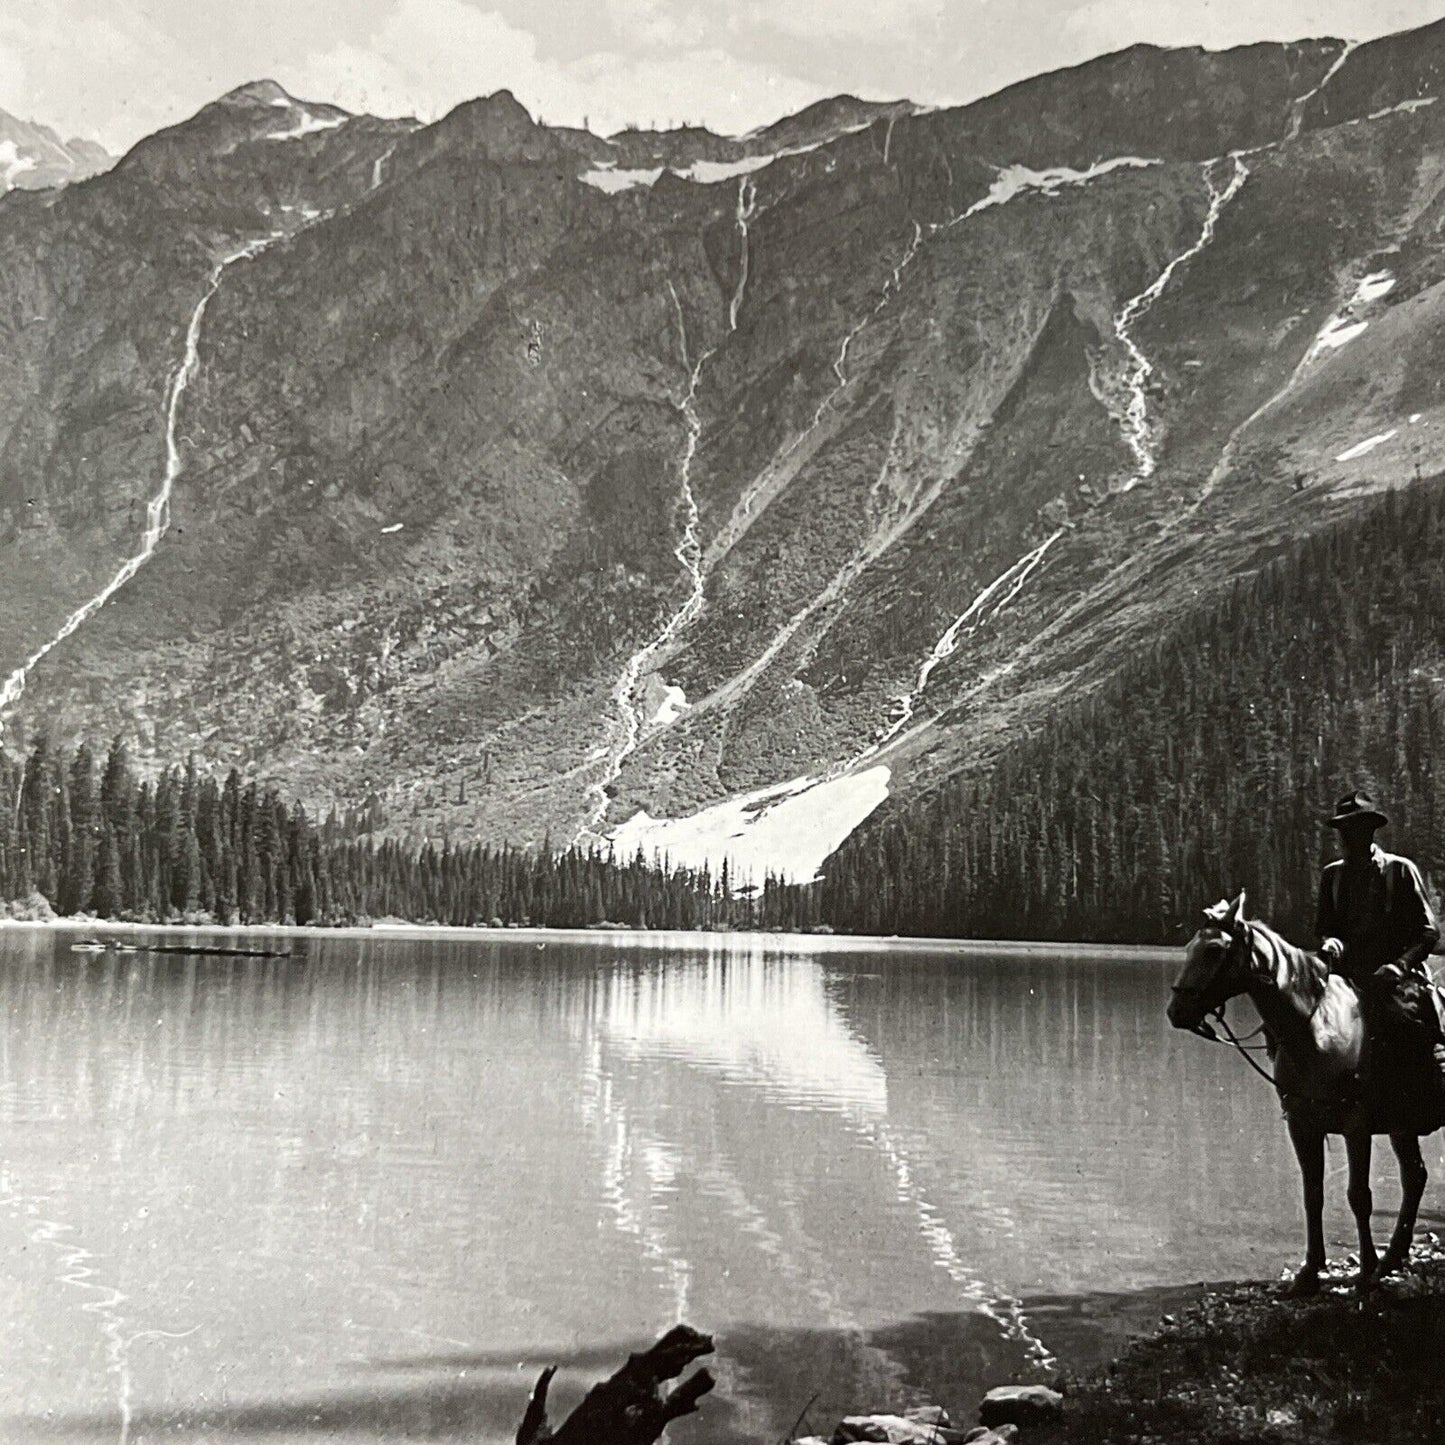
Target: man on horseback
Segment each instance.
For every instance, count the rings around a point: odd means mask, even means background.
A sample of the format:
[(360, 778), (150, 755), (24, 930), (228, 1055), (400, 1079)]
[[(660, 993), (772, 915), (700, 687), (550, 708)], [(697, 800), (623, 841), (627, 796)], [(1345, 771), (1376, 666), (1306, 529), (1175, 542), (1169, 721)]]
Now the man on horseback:
[[(1214, 1038), (1209, 1016), (1221, 1020), (1227, 1000), (1246, 994), (1255, 1006), (1270, 1043), (1277, 1089), (1301, 1170), (1307, 1235), (1306, 1257), (1286, 1291), (1295, 1297), (1319, 1291), (1326, 1262), (1323, 1220), (1326, 1135), (1339, 1134), (1345, 1138), (1348, 1169), (1347, 1198), (1359, 1232), (1359, 1289), (1407, 1263), (1427, 1175), (1419, 1136), (1437, 1131), (1445, 1120), (1445, 1057), (1438, 997), (1424, 963), (1440, 934), (1415, 864), (1376, 847), (1373, 834), (1388, 821), (1366, 793), (1354, 792), (1341, 799), (1328, 823), (1340, 833), (1342, 858), (1323, 870), (1318, 908), (1319, 952), (1297, 948), (1262, 922), (1244, 917), (1245, 893), (1205, 909), (1205, 922), (1187, 947), (1185, 969), (1172, 989), (1168, 1015), (1171, 1025)], [(1371, 1233), (1370, 1155), (1375, 1134), (1387, 1134), (1400, 1166), (1400, 1210), (1387, 1250), (1379, 1256)]]
[(1396, 1079), (1396, 1064), (1406, 1065), (1411, 1035), (1419, 1039), (1428, 1055), (1435, 1020), (1421, 1017), (1429, 976), (1424, 962), (1441, 936), (1417, 866), (1407, 858), (1385, 852), (1374, 841), (1374, 833), (1389, 821), (1366, 792), (1355, 791), (1340, 799), (1328, 824), (1339, 833), (1342, 856), (1322, 872), (1317, 919), (1321, 955), (1356, 988), (1366, 1026), (1366, 1044), (1359, 1071), (1362, 1086), (1379, 1098)]

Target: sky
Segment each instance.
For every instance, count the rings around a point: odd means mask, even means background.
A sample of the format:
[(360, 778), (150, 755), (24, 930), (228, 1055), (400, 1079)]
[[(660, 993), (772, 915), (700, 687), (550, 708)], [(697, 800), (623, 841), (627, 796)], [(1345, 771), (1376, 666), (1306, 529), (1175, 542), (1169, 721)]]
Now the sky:
[(505, 87), (548, 122), (581, 124), (608, 134), (628, 124), (704, 123), (724, 132), (741, 132), (836, 93), (946, 105), (966, 102), (1026, 77), (1141, 42), (1210, 47), (1330, 35), (1363, 40), (1445, 17), (1445, 0), (974, 0), (440, 0), (0, 0), (0, 108), (122, 151), (144, 134), (185, 118), (222, 92), (252, 79), (274, 78), (300, 98), (335, 102), (351, 110), (435, 119), (461, 101)]

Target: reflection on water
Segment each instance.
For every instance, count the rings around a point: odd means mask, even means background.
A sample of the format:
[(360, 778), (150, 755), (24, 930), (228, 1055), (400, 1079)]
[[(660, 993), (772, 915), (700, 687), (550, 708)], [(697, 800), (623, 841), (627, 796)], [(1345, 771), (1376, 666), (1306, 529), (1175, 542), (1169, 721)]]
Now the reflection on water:
[[(946, 1223), (918, 1186), (907, 1147), (889, 1121), (887, 1079), (879, 1057), (849, 1028), (819, 960), (769, 958), (760, 942), (751, 941), (662, 970), (615, 969), (604, 978), (588, 1078), (600, 1081), (587, 1095), (614, 1100), (610, 1078), (603, 1082), (604, 1043), (629, 1063), (677, 1061), (722, 1075), (788, 1107), (836, 1112), (892, 1169), (897, 1201), (916, 1215), (918, 1231), (935, 1263), (958, 1287), (960, 1299), (994, 1321), (1004, 1333), (1023, 1342), (1040, 1367), (1054, 1362), (1045, 1345), (1029, 1329), (1021, 1302), (990, 1284), (965, 1262)], [(782, 1240), (734, 1179), (724, 1181), (738, 1225), (754, 1235), (762, 1249), (786, 1270)], [(663, 1194), (671, 1191), (683, 1145), (649, 1137), (639, 1147), (645, 1161), (664, 1160), (659, 1176), (646, 1171)], [(641, 1232), (651, 1257), (662, 1260), (678, 1286), (676, 1320), (686, 1317), (687, 1262), (669, 1256), (657, 1232)], [(619, 1141), (629, 1132), (625, 1107), (607, 1110), (606, 1126)]]
[[(0, 934), (0, 1234), (12, 1262), (0, 1300), (0, 1440), (87, 1440), (509, 1440), (540, 1364), (558, 1361), (557, 1408), (678, 1318), (718, 1335), (720, 1393), (677, 1441), (777, 1440), (816, 1392), (816, 1426), (849, 1408), (935, 1399), (967, 1411), (985, 1385), (1110, 1344), (1128, 1307), (1115, 1294), (1277, 1269), (1297, 1251), (1294, 1169), (1271, 1096), (1233, 1058), (1163, 1026), (1168, 967), (1132, 961), (958, 957), (917, 951), (784, 951), (756, 938), (688, 944), (308, 940), (289, 961), (76, 954), (48, 936)], [(1330, 1228), (1345, 1240), (1347, 1218), (1335, 1200)], [(1171, 1295), (1143, 1294), (1144, 1321)]]

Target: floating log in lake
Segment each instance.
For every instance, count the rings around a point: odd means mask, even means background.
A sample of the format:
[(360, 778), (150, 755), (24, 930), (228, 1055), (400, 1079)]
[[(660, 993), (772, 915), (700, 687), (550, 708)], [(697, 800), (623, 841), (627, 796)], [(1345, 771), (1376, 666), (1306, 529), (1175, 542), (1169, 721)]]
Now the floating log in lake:
[(166, 945), (140, 945), (135, 951), (158, 954), (175, 954), (251, 958), (285, 958), (290, 956), (290, 950), (244, 949), (215, 946), (170, 944)]
[(713, 1351), (713, 1339), (682, 1324), (665, 1333), (648, 1351), (630, 1356), (625, 1364), (609, 1378), (595, 1386), (555, 1432), (546, 1419), (547, 1392), (557, 1367), (542, 1371), (516, 1435), (516, 1445), (654, 1445), (670, 1421), (697, 1411), (699, 1399), (714, 1388), (714, 1378), (703, 1368), (664, 1395), (662, 1385), (680, 1375), (694, 1360)]
[(232, 948), (221, 946), (178, 944), (141, 944), (93, 939), (84, 939), (71, 943), (71, 951), (96, 953), (105, 952), (195, 955), (248, 958), (286, 958), (291, 956), (290, 950)]

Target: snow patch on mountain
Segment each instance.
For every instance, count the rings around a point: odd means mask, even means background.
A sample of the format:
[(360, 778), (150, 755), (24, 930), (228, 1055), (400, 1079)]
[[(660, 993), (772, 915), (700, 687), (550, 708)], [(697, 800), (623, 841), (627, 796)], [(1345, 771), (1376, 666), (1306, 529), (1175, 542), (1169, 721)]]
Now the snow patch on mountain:
[(1364, 277), (1359, 283), (1349, 305), (1362, 305), (1367, 304), (1387, 294), (1396, 284), (1396, 278), (1388, 271), (1381, 271)]
[(1333, 317), (1317, 336), (1314, 347), (1316, 354), (1324, 350), (1335, 350), (1344, 346), (1364, 332), (1368, 326), (1368, 322), (1362, 320), (1351, 322), (1339, 317)]
[(580, 176), (582, 182), (613, 195), (631, 189), (652, 187), (665, 171), (677, 178), (697, 184), (707, 185), (747, 176), (766, 167), (784, 155), (797, 154), (801, 151), (789, 151), (745, 157), (726, 162), (699, 160), (684, 168), (653, 167), (635, 168), (618, 168), (612, 161), (601, 161)]
[(1351, 297), (1341, 309), (1328, 320), (1315, 339), (1305, 360), (1312, 361), (1328, 350), (1337, 350), (1356, 338), (1367, 329), (1369, 321), (1358, 317), (1359, 312), (1390, 292), (1396, 285), (1396, 278), (1387, 269), (1367, 275), (1361, 279)]
[(671, 171), (676, 177), (700, 184), (712, 184), (748, 175), (773, 163), (782, 152), (740, 158), (726, 162), (698, 160), (685, 169)]
[(869, 128), (871, 120), (807, 144), (723, 161), (699, 159), (684, 167), (666, 167), (619, 168), (610, 159), (598, 162), (579, 177), (581, 181), (598, 189), (613, 194), (640, 187), (651, 188), (665, 171), (679, 179), (702, 185), (714, 184), (746, 176), (763, 169), (780, 160), (812, 153), (842, 137)]
[(1334, 458), (1335, 462), (1348, 462), (1363, 456), (1392, 439), (1398, 434), (1398, 427), (1386, 432), (1374, 435), (1352, 446)]
[(1111, 157), (1082, 170), (1061, 166), (1038, 170), (1021, 165), (1011, 165), (999, 169), (989, 191), (960, 214), (945, 224), (953, 226), (988, 208), (1006, 203), (1022, 194), (1036, 192), (1050, 198), (1057, 195), (1062, 188), (1081, 185), (1121, 168), (1140, 169), (1160, 164), (1157, 159), (1127, 155)]
[(788, 882), (805, 883), (816, 878), (825, 860), (888, 796), (891, 773), (887, 766), (878, 766), (826, 780), (805, 776), (731, 799), (681, 819), (655, 819), (642, 810), (611, 833), (610, 842), (617, 858), (666, 857), (673, 866), (710, 869), (716, 877), (726, 862), (733, 885), (761, 884), (769, 874)]
[(609, 194), (616, 194), (639, 187), (651, 187), (660, 177), (664, 168), (617, 168), (614, 162), (603, 161), (581, 175), (580, 181)]
[(19, 175), (36, 168), (36, 162), (33, 157), (20, 154), (18, 146), (13, 139), (0, 140), (0, 188), (9, 189)]
[(667, 727), (684, 713), (689, 706), (685, 692), (682, 688), (674, 685), (667, 685), (664, 690), (664, 697), (651, 718), (651, 727)]
[[(345, 115), (333, 116), (319, 116), (310, 111), (304, 106), (293, 102), (290, 107), (294, 110), (295, 118), (291, 127), (286, 130), (269, 133), (265, 138), (274, 141), (289, 141), (311, 134), (337, 128), (345, 124), (349, 117)], [(273, 100), (272, 104), (282, 104)]]

